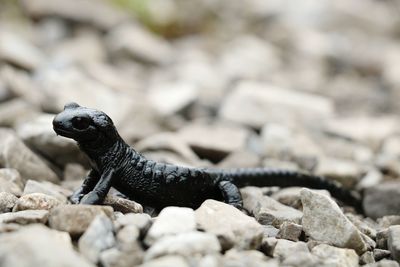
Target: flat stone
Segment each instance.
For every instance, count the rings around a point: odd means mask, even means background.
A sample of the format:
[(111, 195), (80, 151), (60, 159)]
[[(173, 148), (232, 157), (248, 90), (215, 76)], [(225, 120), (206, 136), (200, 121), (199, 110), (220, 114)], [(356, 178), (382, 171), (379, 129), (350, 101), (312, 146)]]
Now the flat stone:
[(108, 267), (122, 267), (137, 266), (142, 263), (143, 259), (143, 251), (139, 250), (140, 251), (122, 251), (115, 247), (109, 249), (102, 252), (100, 256), (100, 262), (101, 266)]
[[(274, 199), (287, 206), (293, 207), (293, 208), (301, 210), (302, 208), (301, 197), (300, 193), (302, 189), (302, 187), (289, 187), (287, 188), (282, 188), (278, 191), (272, 194), (271, 197)], [(329, 191), (325, 190), (316, 190), (312, 190), (315, 191), (325, 195), (330, 196), (330, 195)]]
[(141, 246), (138, 241), (139, 241), (140, 233), (139, 228), (134, 225), (128, 225), (118, 230), (117, 237), (118, 248), (122, 251), (127, 252), (133, 252), (138, 250)]
[(146, 261), (166, 255), (179, 255), (190, 258), (196, 255), (204, 255), (216, 253), (219, 253), (221, 249), (219, 242), (216, 236), (212, 234), (208, 233), (200, 232), (188, 232), (165, 237), (160, 239), (146, 251), (144, 260)]
[(215, 200), (206, 200), (196, 211), (196, 221), (200, 229), (202, 229), (217, 236), (223, 249), (228, 249), (234, 246), (240, 249), (257, 249), (261, 243), (263, 232), (263, 227), (253, 218), (246, 215), (232, 206)]
[(61, 201), (54, 197), (45, 194), (39, 193), (31, 193), (33, 194), (28, 194), (23, 196), (19, 198), (14, 208), (14, 211), (31, 210), (49, 210), (59, 205), (63, 204)]
[[(333, 134), (360, 142), (369, 146), (373, 148), (378, 148), (379, 146), (386, 137), (388, 137), (394, 133), (399, 129), (397, 117), (392, 117), (388, 116), (386, 117), (350, 117), (335, 119), (333, 119), (327, 122), (325, 128), (327, 132)], [(372, 124), (375, 127), (371, 127)]]
[[(331, 246), (324, 244), (316, 246), (311, 250), (312, 254), (320, 258), (325, 264), (329, 264), (329, 266), (336, 267), (355, 267), (359, 266), (359, 258), (355, 251), (351, 249), (347, 249), (339, 248)], [(321, 265), (324, 266), (326, 265)]]
[(385, 216), (378, 219), (377, 220), (378, 223), (381, 228), (388, 228), (389, 226), (396, 225), (400, 224), (400, 215), (387, 215), (389, 216)]
[(322, 241), (335, 246), (354, 249), (359, 254), (364, 253), (367, 249), (367, 245), (363, 238), (362, 234), (360, 232), (349, 220), (343, 213), (335, 202), (330, 198), (324, 195), (305, 188), (301, 192), (301, 198), (303, 206), (303, 213), (302, 224), (305, 234), (318, 241)]
[(224, 169), (233, 168), (251, 168), (260, 167), (260, 160), (259, 156), (255, 153), (247, 150), (238, 150), (232, 152), (225, 157), (222, 161), (217, 164), (218, 168)]
[(195, 123), (181, 128), (178, 134), (184, 141), (188, 143), (193, 150), (202, 158), (207, 158), (214, 162), (218, 162), (232, 152), (246, 148), (246, 142), (249, 136), (249, 132), (245, 128), (232, 125), (228, 125), (218, 124), (212, 125), (201, 123)]
[(373, 252), (373, 256), (375, 261), (379, 261), (385, 258), (389, 258), (391, 254), (392, 253), (388, 250), (382, 249), (374, 249)]
[(400, 183), (395, 181), (391, 181), (389, 182), (384, 182), (377, 185), (366, 190), (364, 195), (363, 202), (363, 207), (366, 215), (374, 219), (382, 217), (388, 215), (395, 215), (400, 214)]
[(389, 227), (388, 238), (388, 247), (391, 252), (391, 254), (392, 258), (398, 262), (400, 262), (400, 226), (398, 225), (394, 225), (396, 226), (391, 226)]
[(261, 189), (256, 187), (246, 187), (241, 189), (241, 191), (244, 203), (244, 208), (252, 213), (259, 223), (268, 225), (272, 225), (278, 228), (284, 221), (288, 221), (299, 224), (304, 213), (290, 207), (284, 205), (269, 197), (264, 195)]
[(67, 195), (71, 195), (73, 193), (72, 192), (68, 190), (50, 182), (42, 181), (41, 183), (40, 181), (28, 180), (26, 183), (23, 193), (23, 195), (28, 195), (34, 193), (40, 193), (54, 197), (60, 201), (60, 202), (65, 203), (67, 202)]
[(132, 225), (138, 228), (142, 236), (144, 236), (145, 235), (152, 224), (152, 219), (149, 215), (144, 213), (140, 214), (129, 213), (122, 216), (118, 218), (115, 222), (115, 227), (118, 229), (123, 227)]
[[(47, 227), (39, 225), (26, 226), (20, 230), (14, 232), (2, 234), (0, 237), (0, 260), (3, 267), (13, 267), (17, 266), (32, 267), (38, 266), (45, 267), (63, 266), (64, 267), (74, 267), (78, 266), (83, 267), (94, 267), (94, 266), (77, 253), (74, 251), (68, 234), (48, 229)], [(23, 256), (21, 256), (21, 252), (23, 252)]]
[(215, 266), (223, 266), (254, 267), (278, 267), (279, 265), (277, 259), (271, 259), (267, 257), (262, 253), (258, 251), (254, 250), (247, 250), (243, 251), (232, 249), (225, 253), (222, 259), (222, 262)]
[(128, 24), (123, 24), (116, 27), (109, 33), (106, 39), (106, 44), (111, 54), (115, 57), (129, 57), (146, 63), (155, 64), (162, 64), (167, 63), (172, 59), (173, 53), (169, 43), (163, 39), (147, 30), (139, 24), (133, 23), (126, 23)]
[(45, 210), (23, 210), (25, 211), (11, 212), (0, 214), (0, 223), (15, 223), (24, 225), (29, 224), (36, 223), (40, 223), (45, 224), (47, 221), (49, 216), (49, 212)]
[(329, 99), (311, 94), (301, 92), (282, 88), (278, 88), (266, 83), (254, 82), (249, 82), (245, 81), (238, 84), (226, 98), (219, 112), (219, 116), (225, 119), (254, 127), (259, 128), (268, 122), (282, 122), (295, 123), (298, 121), (316, 121), (322, 118), (330, 118), (333, 114), (333, 104)]
[(378, 262), (365, 265), (363, 266), (370, 267), (398, 267), (400, 266), (397, 262), (392, 260), (388, 260), (384, 259), (384, 260)]
[(114, 211), (118, 211), (124, 213), (143, 213), (143, 209), (142, 205), (134, 201), (124, 198), (119, 197), (114, 195), (108, 194), (105, 199), (103, 203), (104, 205), (108, 205), (113, 207)]
[(85, 232), (80, 238), (78, 242), (79, 251), (88, 259), (92, 262), (97, 263), (99, 259), (101, 252), (105, 250), (114, 246), (116, 242), (113, 231), (114, 230), (112, 222), (106, 215), (100, 214), (95, 217)]
[(75, 162), (86, 163), (86, 158), (77, 146), (75, 140), (64, 138), (57, 136), (53, 129), (52, 124), (55, 115), (42, 114), (33, 119), (17, 125), (16, 130), (19, 137), (31, 148), (45, 157), (50, 159), (59, 165), (62, 166), (68, 163)]
[(374, 263), (375, 261), (373, 253), (374, 252), (368, 251), (366, 252), (360, 256), (359, 261), (360, 264), (362, 265), (371, 264), (369, 263)]
[(12, 168), (18, 170), (22, 177), (25, 181), (29, 179), (40, 181), (49, 181), (57, 183), (59, 181), (57, 175), (35, 154), (17, 137), (14, 131), (5, 129), (0, 129), (0, 166), (7, 168)]
[(2, 168), (0, 168), (0, 191), (3, 192), (7, 192), (15, 195), (16, 196), (21, 196), (24, 185), (24, 183), (18, 171), (14, 169)]
[(18, 198), (14, 195), (10, 193), (6, 192), (0, 192), (0, 213), (2, 213), (11, 212), (11, 211), (17, 202), (18, 200)]
[[(15, 98), (8, 101), (2, 103), (0, 107), (0, 126), (5, 127), (13, 127), (19, 123), (24, 122), (33, 118), (38, 115), (39, 111), (38, 107), (32, 104), (21, 98)], [(0, 69), (0, 78), (2, 73)], [(13, 82), (18, 83), (18, 80)]]
[(58, 17), (76, 22), (84, 23), (88, 23), (100, 28), (101, 29), (106, 30), (126, 20), (127, 16), (124, 12), (117, 8), (114, 8), (109, 2), (105, 1), (82, 0), (78, 0), (73, 3), (60, 0), (50, 1), (52, 0), (35, 0), (22, 1), (22, 7), (28, 15), (34, 18), (53, 17)]
[(278, 235), (277, 233), (277, 238), (286, 239), (292, 241), (299, 241), (302, 231), (302, 226), (291, 222), (285, 222), (281, 225)]
[(321, 176), (337, 181), (345, 187), (348, 188), (352, 188), (359, 182), (361, 178), (363, 173), (363, 169), (357, 164), (352, 161), (340, 159), (323, 157), (323, 158), (319, 159), (317, 167), (315, 173)]
[(159, 258), (148, 261), (140, 265), (137, 266), (140, 267), (165, 267), (169, 266), (180, 267), (190, 267), (189, 263), (182, 257), (180, 256), (172, 255), (168, 255)]
[(195, 213), (194, 213), (193, 209), (181, 207), (167, 207), (162, 210), (157, 218), (153, 224), (150, 228), (146, 236), (145, 240), (146, 244), (151, 245), (157, 240), (164, 236), (172, 235), (176, 235), (176, 234), (194, 231), (196, 227)]
[(73, 237), (79, 236), (84, 233), (90, 224), (97, 215), (104, 214), (111, 218), (113, 215), (113, 209), (108, 206), (82, 205), (61, 205), (54, 208), (50, 211), (49, 222), (49, 226), (54, 229), (70, 233)]
[(0, 59), (28, 70), (33, 70), (37, 68), (44, 63), (45, 57), (43, 53), (36, 47), (30, 42), (26, 40), (21, 36), (9, 31), (1, 30), (0, 35)]
[(306, 243), (304, 242), (295, 242), (283, 239), (278, 239), (275, 247), (273, 251), (273, 257), (277, 257), (281, 259), (284, 259), (288, 257), (292, 254), (303, 253), (309, 252), (309, 250)]
[(149, 102), (152, 106), (160, 115), (165, 116), (170, 116), (177, 113), (181, 112), (192, 104), (197, 100), (199, 92), (199, 88), (193, 84), (188, 82), (182, 81), (175, 82), (167, 82), (160, 84), (155, 85), (150, 88), (147, 95)]

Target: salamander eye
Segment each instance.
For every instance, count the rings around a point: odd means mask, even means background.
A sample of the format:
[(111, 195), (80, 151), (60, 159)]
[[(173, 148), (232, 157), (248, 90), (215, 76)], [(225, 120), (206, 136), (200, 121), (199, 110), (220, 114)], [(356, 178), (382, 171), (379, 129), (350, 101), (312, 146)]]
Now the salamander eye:
[(88, 128), (90, 125), (90, 120), (86, 118), (82, 117), (77, 117), (72, 119), (72, 123), (73, 127), (79, 130), (83, 130)]

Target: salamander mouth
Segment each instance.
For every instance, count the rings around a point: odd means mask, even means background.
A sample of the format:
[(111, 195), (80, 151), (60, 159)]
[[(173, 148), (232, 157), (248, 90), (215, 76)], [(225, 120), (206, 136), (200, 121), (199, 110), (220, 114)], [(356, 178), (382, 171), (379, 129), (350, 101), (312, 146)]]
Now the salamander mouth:
[(59, 135), (70, 138), (73, 138), (73, 132), (66, 130), (65, 129), (54, 126), (53, 127), (53, 128), (57, 135)]

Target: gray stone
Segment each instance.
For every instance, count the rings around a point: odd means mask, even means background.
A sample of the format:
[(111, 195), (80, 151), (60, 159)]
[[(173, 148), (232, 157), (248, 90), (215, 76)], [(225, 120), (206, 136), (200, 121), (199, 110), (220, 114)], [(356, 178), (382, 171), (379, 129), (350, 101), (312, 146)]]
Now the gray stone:
[[(68, 267), (74, 267), (78, 266), (83, 267), (95, 267), (84, 259), (84, 258), (74, 251), (68, 234), (51, 230), (44, 226), (38, 225), (33, 225), (22, 228), (21, 230), (10, 233), (2, 234), (0, 237), (0, 261), (4, 267), (13, 267), (17, 266), (26, 267), (36, 267), (34, 266), (49, 267), (59, 266)], [(23, 252), (23, 256), (21, 256), (21, 252)]]
[(389, 226), (396, 225), (400, 224), (400, 215), (390, 215), (377, 219), (378, 225), (379, 223), (380, 228), (388, 228)]
[(278, 241), (279, 240), (274, 237), (268, 237), (264, 236), (262, 243), (260, 247), (260, 251), (261, 251), (266, 255), (272, 257), (273, 257), (274, 250)]
[(10, 31), (6, 31), (3, 29), (0, 33), (0, 59), (28, 70), (33, 70), (39, 67), (44, 63), (45, 57), (43, 53), (37, 48), (32, 44), (21, 36), (14, 33)]
[(136, 214), (130, 213), (124, 215), (120, 217), (115, 221), (115, 225), (117, 229), (127, 226), (133, 225), (134, 226), (138, 228), (142, 236), (144, 236), (149, 228), (151, 227), (152, 221), (151, 217), (147, 214)]
[(275, 247), (273, 251), (273, 258), (278, 257), (276, 258), (284, 259), (288, 257), (292, 254), (303, 253), (309, 252), (309, 250), (306, 243), (304, 242), (295, 242), (283, 239), (278, 239)]
[[(272, 198), (287, 206), (288, 206), (301, 210), (302, 208), (301, 198), (300, 193), (302, 189), (302, 187), (289, 187), (287, 188), (283, 188), (276, 192), (271, 195)], [(330, 196), (330, 195), (329, 191), (325, 190), (314, 190), (314, 191)]]
[(101, 266), (108, 267), (125, 267), (136, 266), (142, 263), (143, 259), (143, 253), (141, 249), (139, 249), (136, 251), (127, 251), (129, 252), (122, 251), (114, 247), (114, 248), (109, 249), (102, 252), (100, 256), (100, 262)]
[(212, 234), (208, 233), (200, 232), (186, 232), (171, 236), (167, 236), (159, 240), (146, 251), (145, 257), (145, 261), (146, 261), (166, 255), (172, 255), (170, 254), (180, 255), (186, 257), (191, 257), (194, 255), (205, 255), (209, 254), (218, 253), (221, 249), (219, 242), (216, 236)]
[[(33, 118), (38, 115), (39, 111), (37, 107), (23, 99), (19, 98), (16, 98), (2, 103), (0, 107), (0, 126), (9, 127), (13, 127), (19, 123), (24, 122)], [(1, 69), (0, 74), (1, 76)]]
[[(357, 141), (366, 144), (373, 148), (378, 148), (382, 141), (387, 137), (398, 131), (399, 127), (397, 122), (397, 118), (389, 116), (385, 117), (349, 117), (329, 120), (326, 125), (326, 131), (335, 135), (343, 137)], [(371, 127), (372, 124), (375, 127)]]
[(178, 81), (174, 82), (167, 82), (160, 84), (155, 85), (150, 88), (147, 95), (149, 102), (156, 111), (161, 115), (165, 117), (181, 112), (195, 102), (198, 97), (199, 88), (193, 84), (183, 81)]
[(11, 212), (16, 203), (17, 203), (18, 199), (16, 196), (10, 193), (6, 192), (0, 192), (0, 213), (2, 213)]
[(374, 225), (365, 220), (362, 219), (361, 216), (357, 216), (351, 213), (345, 213), (346, 217), (358, 228), (360, 232), (364, 234), (373, 239), (377, 238), (376, 237), (377, 230), (374, 228), (377, 228), (377, 225)]
[(380, 171), (373, 168), (372, 169), (368, 171), (366, 175), (365, 174), (357, 185), (357, 189), (364, 190), (368, 188), (374, 187), (381, 183), (383, 180), (383, 175)]
[(302, 231), (302, 226), (291, 222), (284, 222), (280, 227), (279, 234), (278, 232), (277, 238), (286, 239), (292, 241), (299, 241)]
[(260, 165), (260, 160), (259, 156), (255, 153), (251, 152), (247, 150), (239, 150), (231, 153), (225, 157), (222, 161), (217, 164), (218, 168), (226, 169), (231, 168), (252, 168), (259, 167)]
[(146, 244), (151, 245), (157, 240), (164, 236), (172, 235), (176, 235), (176, 234), (194, 231), (196, 229), (196, 225), (195, 214), (193, 210), (189, 208), (179, 207), (167, 207), (162, 210), (157, 218), (153, 224), (150, 228), (146, 236), (145, 240)]
[(74, 140), (70, 139), (58, 137), (54, 131), (52, 126), (52, 122), (54, 118), (54, 115), (43, 114), (35, 118), (26, 122), (18, 124), (16, 128), (16, 131), (18, 135), (29, 147), (38, 152), (45, 157), (62, 166), (71, 162), (78, 162), (85, 163), (86, 159), (82, 152), (81, 153)]
[(137, 251), (140, 246), (138, 242), (140, 234), (140, 232), (138, 228), (134, 225), (127, 225), (120, 229), (119, 230), (117, 234), (117, 240), (119, 249), (126, 252), (133, 251)]
[(24, 180), (33, 179), (33, 180), (44, 181), (58, 182), (58, 178), (56, 174), (35, 154), (17, 137), (14, 131), (4, 129), (0, 129), (0, 166), (7, 168), (13, 168), (18, 170)]
[(191, 266), (189, 264), (183, 257), (174, 255), (169, 255), (154, 259), (153, 259), (142, 264), (137, 267), (165, 267), (169, 266), (180, 267), (187, 267)]
[(360, 256), (359, 261), (360, 264), (362, 265), (371, 264), (369, 263), (374, 263), (375, 261), (375, 260), (373, 252), (369, 251), (366, 252)]
[(103, 203), (105, 205), (107, 205), (112, 206), (115, 211), (119, 211), (123, 213), (143, 213), (143, 209), (142, 205), (134, 201), (124, 198), (119, 197), (114, 195), (108, 194), (105, 199)]
[(301, 192), (301, 198), (303, 206), (303, 215), (302, 222), (304, 233), (317, 241), (323, 241), (336, 246), (346, 248), (351, 248), (355, 250), (360, 254), (364, 253), (367, 249), (367, 245), (358, 229), (352, 224), (342, 212), (338, 206), (333, 200), (326, 196), (304, 188)]
[(391, 252), (391, 254), (392, 258), (398, 262), (400, 262), (400, 225), (394, 225), (396, 226), (391, 226), (389, 227), (388, 238), (388, 247)]
[(227, 124), (225, 125), (220, 123), (211, 125), (203, 123), (194, 123), (181, 128), (178, 134), (185, 142), (187, 142), (194, 151), (203, 158), (211, 159), (214, 162), (218, 162), (230, 153), (234, 151), (240, 150), (245, 148), (249, 133), (245, 128)]
[(384, 182), (366, 190), (364, 195), (363, 202), (363, 207), (366, 215), (374, 219), (388, 215), (396, 215), (400, 213), (400, 183), (395, 181), (391, 182)]
[(352, 161), (348, 161), (340, 159), (330, 158), (327, 157), (319, 159), (317, 167), (315, 171), (318, 175), (337, 181), (347, 188), (352, 188), (360, 181), (363, 171), (361, 167)]
[(388, 248), (387, 243), (388, 245), (389, 230), (390, 229), (386, 228), (385, 229), (378, 231), (376, 235), (376, 242), (377, 248), (383, 249), (387, 249)]
[(113, 215), (113, 209), (108, 206), (82, 205), (61, 205), (54, 208), (50, 211), (49, 222), (49, 226), (54, 229), (67, 232), (72, 236), (75, 237), (79, 236), (84, 233), (90, 224), (97, 215), (104, 214), (111, 218)]
[(351, 249), (338, 248), (324, 244), (322, 244), (313, 248), (311, 252), (322, 260), (326, 265), (334, 267), (355, 267), (359, 266), (359, 258), (355, 251)]
[(40, 223), (44, 224), (48, 221), (49, 213), (47, 210), (23, 210), (25, 211), (11, 212), (0, 214), (0, 223), (15, 223), (24, 225), (29, 224), (36, 223)]
[(391, 254), (392, 253), (388, 250), (382, 249), (374, 249), (373, 252), (373, 256), (375, 261), (379, 261), (385, 258), (389, 258)]
[(113, 7), (108, 1), (79, 0), (72, 2), (67, 2), (60, 0), (50, 1), (52, 0), (35, 0), (29, 1), (22, 1), (22, 5), (25, 11), (33, 18), (54, 17), (58, 17), (69, 20), (82, 23), (89, 23), (102, 29), (106, 30), (126, 20), (128, 16), (118, 9)]
[(196, 220), (199, 228), (215, 235), (219, 238), (221, 245), (223, 249), (228, 249), (234, 246), (240, 249), (257, 249), (261, 243), (263, 232), (263, 227), (253, 218), (246, 215), (232, 206), (215, 200), (206, 200), (196, 211)]
[(314, 255), (309, 252), (306, 252), (302, 251), (300, 252), (299, 252), (287, 255), (285, 259), (282, 260), (282, 265), (286, 266), (297, 267), (315, 267), (326, 266), (330, 266), (329, 264), (325, 265), (323, 265), (323, 261), (321, 259)]
[(216, 265), (218, 266), (224, 266), (228, 267), (232, 266), (243, 267), (247, 266), (248, 267), (279, 267), (278, 261), (274, 259), (270, 259), (260, 252), (255, 250), (251, 250), (239, 251), (235, 249), (230, 249), (232, 250), (227, 251), (222, 259), (223, 264)]
[(273, 238), (277, 237), (278, 234), (280, 230), (271, 225), (263, 225), (264, 233), (264, 238), (271, 237), (275, 237)]
[(99, 261), (100, 253), (105, 250), (114, 246), (116, 242), (113, 231), (113, 225), (110, 219), (106, 215), (100, 214), (95, 217), (85, 232), (80, 238), (78, 242), (79, 251), (88, 259), (95, 264)]
[(18, 171), (14, 169), (2, 168), (0, 168), (0, 191), (3, 192), (8, 192), (17, 196), (18, 196), (22, 195), (22, 191), (24, 186), (24, 183)]
[(282, 123), (282, 121), (289, 123), (295, 123), (298, 121), (316, 121), (322, 118), (330, 118), (333, 114), (333, 104), (329, 99), (314, 95), (286, 89), (278, 88), (266, 83), (248, 82), (241, 82), (226, 98), (219, 112), (219, 116), (225, 119), (254, 127), (259, 128), (267, 122), (275, 122)]
[(398, 267), (400, 266), (398, 262), (391, 260), (387, 260), (385, 259), (383, 260), (375, 263), (364, 265), (366, 267)]
[(28, 194), (24, 195), (18, 199), (14, 208), (14, 211), (31, 210), (49, 210), (59, 205), (63, 204), (61, 201), (56, 198), (52, 196), (41, 193), (30, 193), (32, 194)]
[(73, 193), (72, 192), (55, 184), (48, 182), (44, 181), (40, 182), (41, 181), (28, 180), (26, 183), (23, 193), (23, 195), (26, 195), (34, 193), (41, 193), (54, 197), (63, 203), (67, 203), (67, 195), (71, 195)]
[(115, 57), (131, 57), (142, 62), (156, 64), (161, 64), (168, 63), (173, 55), (173, 52), (168, 42), (147, 30), (139, 24), (133, 23), (129, 23), (127, 24), (123, 24), (116, 27), (107, 35), (106, 42), (107, 46), (111, 54)]
[(288, 221), (296, 223), (300, 223), (303, 213), (297, 210), (290, 207), (284, 205), (269, 197), (264, 195), (261, 189), (256, 187), (248, 187), (241, 189), (245, 209), (251, 212), (260, 224), (272, 225), (278, 228), (284, 221)]

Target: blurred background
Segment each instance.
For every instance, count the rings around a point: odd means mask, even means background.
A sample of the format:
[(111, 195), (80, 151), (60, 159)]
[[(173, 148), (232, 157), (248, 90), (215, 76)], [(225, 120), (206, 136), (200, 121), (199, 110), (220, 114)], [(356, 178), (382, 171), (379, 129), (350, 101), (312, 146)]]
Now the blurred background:
[(383, 180), (397, 178), (400, 173), (400, 137), (399, 133), (400, 87), (400, 2), (395, 0), (311, 0), (299, 1), (277, 0), (210, 0), (198, 1), (176, 0), (24, 0), (0, 0), (0, 125), (14, 129), (17, 136), (46, 161), (61, 179), (66, 179), (63, 170), (78, 176), (81, 164), (87, 167), (87, 163), (72, 141), (55, 136), (51, 124), (52, 118), (70, 101), (105, 111), (114, 121), (122, 136), (137, 149), (151, 158), (168, 162), (194, 166), (243, 167), (268, 166), (307, 170), (338, 180), (349, 187), (366, 188)]

